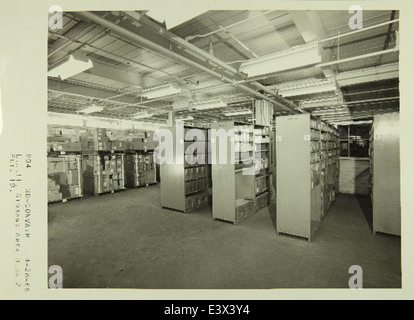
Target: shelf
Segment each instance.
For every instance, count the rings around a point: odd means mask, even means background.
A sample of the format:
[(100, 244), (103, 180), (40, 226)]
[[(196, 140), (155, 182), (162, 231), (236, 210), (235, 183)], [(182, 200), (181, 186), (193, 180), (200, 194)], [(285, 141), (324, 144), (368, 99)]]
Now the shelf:
[(204, 189), (196, 192), (186, 193), (185, 196), (186, 197), (194, 196), (195, 195), (204, 193), (209, 190), (206, 189)]
[(260, 192), (256, 193), (256, 195), (257, 197), (266, 193), (270, 191), (270, 189), (268, 188)]

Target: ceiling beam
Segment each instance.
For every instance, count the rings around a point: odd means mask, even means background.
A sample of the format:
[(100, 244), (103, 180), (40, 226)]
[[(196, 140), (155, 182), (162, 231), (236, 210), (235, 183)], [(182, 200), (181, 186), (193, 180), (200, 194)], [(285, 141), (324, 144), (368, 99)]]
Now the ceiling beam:
[(288, 11), (293, 20), (306, 43), (316, 42), (320, 40), (325, 38), (326, 36), (320, 17), (316, 11)]
[[(233, 84), (239, 89), (247, 92), (253, 96), (270, 102), (279, 108), (294, 113), (298, 113), (295, 104), (277, 95), (258, 83), (246, 84), (239, 84), (235, 82), (246, 79), (245, 77), (236, 70), (215, 57), (210, 55), (181, 38), (157, 25), (152, 27), (153, 23), (145, 15), (139, 20), (121, 19), (107, 15), (105, 18), (96, 13), (86, 12), (79, 12), (73, 15), (75, 15), (83, 20), (90, 21), (109, 29), (114, 33), (138, 45), (146, 48), (165, 57), (188, 66), (202, 71), (224, 82)], [(268, 93), (272, 95), (271, 99), (264, 93)], [(263, 90), (263, 94), (258, 91)]]
[[(317, 11), (288, 11), (299, 31), (306, 43), (318, 42), (326, 38), (326, 34), (321, 20)], [(326, 77), (331, 77), (336, 74), (331, 66), (321, 68)]]
[(137, 103), (137, 98), (129, 96), (124, 96), (112, 99), (114, 97), (120, 93), (110, 92), (98, 89), (87, 87), (66, 82), (54, 79), (48, 79), (48, 88), (51, 90), (64, 93), (73, 94), (78, 94), (84, 96), (90, 97), (92, 99), (97, 99), (99, 100), (104, 99), (109, 99), (114, 102), (127, 103)]
[(118, 68), (110, 66), (106, 64), (100, 62), (95, 59), (91, 59), (93, 63), (93, 68), (86, 71), (83, 73), (89, 74), (100, 77), (106, 79), (119, 82), (128, 85), (135, 87), (142, 88), (150, 87), (155, 85), (159, 85), (161, 83), (153, 78), (146, 77), (144, 73), (132, 72)]

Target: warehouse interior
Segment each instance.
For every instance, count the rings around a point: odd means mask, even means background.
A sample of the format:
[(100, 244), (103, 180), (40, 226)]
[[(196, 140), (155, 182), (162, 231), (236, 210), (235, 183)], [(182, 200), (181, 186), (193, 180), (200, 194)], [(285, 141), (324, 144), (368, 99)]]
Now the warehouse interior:
[[(48, 33), (48, 184), (49, 224), (48, 265), (63, 266), (64, 288), (205, 289), (349, 288), (351, 266), (361, 266), (364, 272), (364, 288), (402, 288), (399, 122), (400, 99), (399, 80), (399, 11), (363, 11), (363, 29), (351, 24), (356, 15), (345, 11), (246, 11), (207, 11), (183, 21), (165, 12), (138, 11), (130, 12), (65, 12)], [(173, 163), (159, 163), (165, 141), (159, 137), (163, 128), (173, 133)], [(222, 140), (227, 145), (228, 157), (234, 157), (233, 147), (242, 160), (235, 163), (218, 162)], [(210, 161), (192, 164), (186, 149), (181, 155), (178, 145), (197, 144), (196, 158)], [(231, 133), (223, 140), (210, 134), (221, 128)], [(204, 133), (205, 139), (191, 137), (192, 128)], [(244, 161), (244, 154), (253, 162)]]

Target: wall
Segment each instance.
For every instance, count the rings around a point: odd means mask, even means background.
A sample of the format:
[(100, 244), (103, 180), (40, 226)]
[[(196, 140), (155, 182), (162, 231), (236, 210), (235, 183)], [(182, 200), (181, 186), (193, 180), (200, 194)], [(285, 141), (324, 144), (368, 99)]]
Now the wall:
[(369, 191), (370, 161), (369, 159), (345, 158), (341, 158), (340, 163), (340, 174), (339, 185), (340, 183), (339, 192), (342, 193), (362, 195), (369, 195)]

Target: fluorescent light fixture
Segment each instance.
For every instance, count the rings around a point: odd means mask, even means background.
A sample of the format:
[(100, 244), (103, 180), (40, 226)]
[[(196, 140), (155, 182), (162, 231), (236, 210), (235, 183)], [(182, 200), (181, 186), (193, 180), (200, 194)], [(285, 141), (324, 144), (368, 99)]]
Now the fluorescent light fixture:
[(278, 90), (278, 94), (284, 97), (291, 97), (309, 95), (330, 92), (335, 92), (339, 89), (334, 79), (322, 79), (312, 78), (301, 81), (289, 82), (274, 86)]
[(399, 78), (399, 63), (391, 63), (393, 64), (381, 65), (383, 66), (362, 69), (344, 72), (338, 74), (336, 78), (337, 82), (340, 87), (344, 87), (353, 85), (379, 81), (391, 79), (395, 79)]
[(176, 121), (179, 122), (192, 121), (196, 120), (191, 116), (187, 116), (189, 117), (181, 118), (177, 118)]
[(340, 105), (342, 105), (344, 101), (343, 102), (343, 97), (341, 95), (333, 97), (324, 99), (313, 100), (303, 101), (300, 104), (300, 108), (305, 109), (315, 108), (332, 107)]
[(217, 101), (213, 101), (196, 103), (192, 106), (193, 111), (194, 110), (200, 111), (205, 110), (216, 109), (220, 108), (227, 107), (227, 103), (226, 103), (221, 100), (215, 100)]
[(253, 111), (249, 110), (245, 110), (241, 111), (237, 111), (224, 113), (224, 116), (229, 117), (237, 116), (252, 115), (253, 113)]
[(104, 107), (98, 106), (92, 105), (94, 106), (89, 107), (79, 111), (79, 113), (84, 114), (90, 114), (102, 112), (104, 109)]
[(141, 92), (142, 96), (150, 100), (150, 99), (154, 99), (164, 97), (175, 94), (178, 94), (182, 92), (182, 88), (175, 84), (168, 84), (170, 85), (166, 85), (154, 88), (144, 90)]
[(242, 64), (239, 71), (247, 74), (249, 78), (253, 77), (271, 74), (319, 64), (322, 62), (322, 56), (319, 44), (316, 43), (293, 48), (288, 50), (253, 59)]
[(93, 68), (93, 63), (90, 59), (85, 56), (76, 54), (78, 55), (71, 55), (64, 61), (60, 64), (48, 71), (48, 77), (60, 78), (61, 80), (65, 80), (78, 74)]
[(141, 119), (148, 118), (152, 117), (153, 115), (146, 112), (142, 112), (132, 115), (133, 119), (137, 120)]

